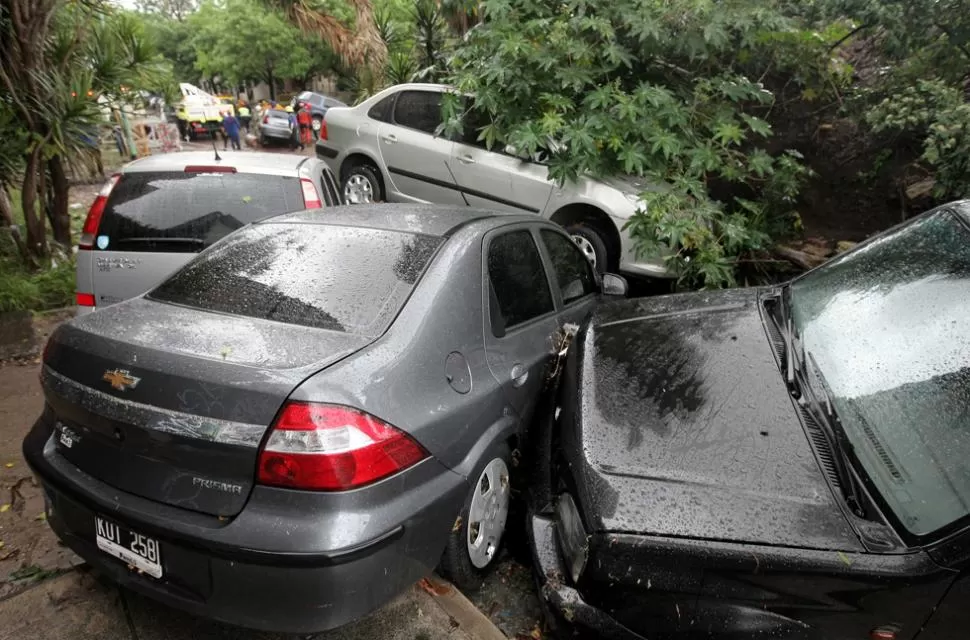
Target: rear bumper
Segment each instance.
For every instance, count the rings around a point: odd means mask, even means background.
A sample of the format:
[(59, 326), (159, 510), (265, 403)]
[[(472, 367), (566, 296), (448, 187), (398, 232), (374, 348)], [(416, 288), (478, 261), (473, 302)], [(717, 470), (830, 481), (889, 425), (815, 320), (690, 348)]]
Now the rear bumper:
[(618, 622), (601, 610), (587, 603), (579, 591), (567, 583), (568, 573), (559, 551), (555, 535), (555, 524), (552, 518), (532, 513), (528, 519), (527, 530), (541, 603), (550, 621), (556, 628), (560, 637), (575, 635), (582, 637), (595, 637), (611, 640), (644, 640), (643, 636), (637, 634)]
[[(277, 632), (306, 633), (325, 631), (352, 622), (380, 607), (429, 572), (437, 563), (466, 489), (463, 479), (432, 461), (436, 469), (422, 463), (397, 477), (416, 472), (414, 479), (399, 486), (410, 514), (377, 534), (350, 526), (360, 514), (316, 513), (291, 509), (284, 496), (303, 492), (282, 492), (283, 500), (261, 506), (271, 517), (254, 521), (245, 517), (253, 502), (265, 499), (252, 496), (244, 512), (228, 522), (148, 500), (114, 489), (66, 463), (57, 453), (46, 426), (39, 422), (24, 441), (24, 456), (45, 487), (51, 528), (71, 549), (108, 577), (149, 597), (197, 615), (245, 627)], [(101, 552), (95, 542), (94, 514), (104, 515), (137, 532), (158, 539), (164, 574), (159, 580), (130, 571), (125, 563)], [(338, 543), (328, 548), (293, 548), (292, 539), (299, 537), (309, 518), (313, 526)], [(381, 520), (388, 511), (401, 513), (393, 504), (376, 505), (372, 518)], [(236, 544), (229, 544), (227, 532), (235, 528)], [(249, 523), (247, 532), (237, 529)]]

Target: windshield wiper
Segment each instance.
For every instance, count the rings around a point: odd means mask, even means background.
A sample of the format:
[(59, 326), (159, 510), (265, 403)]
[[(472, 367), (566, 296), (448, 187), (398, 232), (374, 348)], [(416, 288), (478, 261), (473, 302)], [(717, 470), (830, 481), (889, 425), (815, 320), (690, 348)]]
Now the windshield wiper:
[[(796, 334), (786, 290), (779, 296), (781, 316), (775, 320), (785, 342), (784, 369), (785, 381), (792, 396), (801, 405), (807, 408), (822, 431), (832, 453), (832, 463), (847, 505), (856, 516), (865, 519), (866, 513), (861, 501), (862, 489), (852, 470), (852, 464), (849, 456), (852, 446), (846, 437), (832, 401), (832, 395), (812, 354), (804, 351), (804, 346)], [(806, 370), (806, 363), (812, 368), (811, 373)]]

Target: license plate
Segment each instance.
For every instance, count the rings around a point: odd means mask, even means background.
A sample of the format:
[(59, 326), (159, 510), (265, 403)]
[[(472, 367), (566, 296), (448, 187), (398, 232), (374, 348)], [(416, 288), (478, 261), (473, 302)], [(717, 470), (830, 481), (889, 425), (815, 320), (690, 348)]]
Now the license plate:
[(162, 577), (160, 546), (157, 540), (129, 530), (115, 523), (97, 516), (95, 516), (97, 547), (104, 552), (126, 562), (129, 566), (157, 579)]

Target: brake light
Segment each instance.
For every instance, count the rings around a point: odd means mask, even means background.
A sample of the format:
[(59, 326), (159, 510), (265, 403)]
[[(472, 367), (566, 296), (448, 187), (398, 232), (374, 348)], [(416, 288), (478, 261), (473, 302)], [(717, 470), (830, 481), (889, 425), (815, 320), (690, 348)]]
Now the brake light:
[(184, 169), (184, 173), (236, 173), (236, 168), (231, 166), (209, 165), (187, 165)]
[(284, 406), (259, 457), (258, 480), (261, 484), (302, 490), (343, 491), (367, 485), (404, 470), (428, 457), (428, 453), (407, 434), (369, 414), (347, 407), (315, 403), (289, 402)]
[(264, 115), (263, 120), (263, 124), (268, 124), (269, 120), (269, 116), (268, 115)]
[(325, 142), (328, 138), (328, 133), (326, 120), (324, 115), (324, 119), (321, 122), (321, 127), (319, 133), (319, 140), (324, 140)]
[(323, 206), (316, 188), (312, 180), (305, 178), (301, 178), (302, 193), (306, 210), (320, 208)]
[(113, 189), (121, 178), (121, 174), (114, 174), (105, 183), (92, 204), (90, 208), (84, 223), (79, 241), (79, 250), (91, 250), (94, 246), (95, 238), (105, 209), (107, 201)]
[(77, 292), (76, 295), (76, 302), (77, 306), (88, 307), (95, 307), (95, 298), (94, 294), (89, 293), (85, 293)]

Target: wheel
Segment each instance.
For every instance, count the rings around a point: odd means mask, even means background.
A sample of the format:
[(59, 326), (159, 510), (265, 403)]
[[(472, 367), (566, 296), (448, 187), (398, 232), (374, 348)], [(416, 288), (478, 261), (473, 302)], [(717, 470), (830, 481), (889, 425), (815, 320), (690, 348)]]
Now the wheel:
[(481, 586), (482, 580), (497, 559), (508, 516), (511, 499), (511, 485), (510, 478), (511, 452), (505, 443), (493, 447), (473, 476), (475, 480), (455, 521), (440, 566), (442, 573), (461, 590), (474, 590)]
[(259, 141), (260, 145), (264, 147), (266, 147), (269, 145), (269, 141), (266, 135), (264, 134), (260, 134)]
[(373, 167), (365, 164), (359, 164), (351, 167), (343, 178), (342, 189), (345, 204), (363, 204), (383, 201), (384, 197), (381, 183)]
[(609, 257), (605, 241), (598, 231), (592, 227), (583, 223), (568, 227), (566, 230), (577, 245), (590, 261), (598, 273), (603, 273), (607, 270), (609, 262)]
[(316, 116), (312, 118), (312, 128), (315, 133), (319, 132), (322, 126), (322, 117)]

